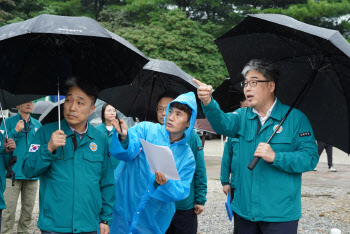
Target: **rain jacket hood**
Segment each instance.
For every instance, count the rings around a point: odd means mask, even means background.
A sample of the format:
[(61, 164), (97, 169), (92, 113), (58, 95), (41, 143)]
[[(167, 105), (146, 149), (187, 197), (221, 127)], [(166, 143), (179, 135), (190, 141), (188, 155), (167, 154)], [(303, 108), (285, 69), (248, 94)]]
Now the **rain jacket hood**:
[[(164, 119), (164, 123), (165, 123), (163, 126), (165, 130), (166, 126), (166, 123), (169, 110), (171, 103), (177, 102), (188, 105), (192, 110), (192, 112), (190, 120), (190, 127), (187, 128), (184, 133), (185, 133), (185, 137), (180, 141), (177, 143), (182, 144), (186, 144), (189, 140), (193, 131), (197, 115), (197, 107), (195, 95), (193, 92), (189, 92), (179, 96), (175, 99), (167, 106), (166, 115)], [(166, 131), (168, 135), (170, 134), (168, 133), (170, 132)]]
[[(185, 132), (185, 138), (177, 142), (171, 144), (169, 133), (164, 125), (157, 124), (149, 122), (141, 122), (128, 130), (128, 138), (120, 143), (117, 133), (114, 133), (110, 151), (112, 156), (122, 160), (115, 172), (115, 188), (116, 202), (113, 208), (113, 222), (110, 228), (111, 233), (134, 233), (150, 234), (165, 233), (169, 226), (172, 218), (175, 212), (175, 202), (182, 200), (189, 196), (193, 177), (195, 169), (195, 161), (192, 151), (187, 142), (192, 133), (197, 113), (194, 93), (186, 93), (173, 100), (189, 105), (192, 111), (190, 126)], [(174, 160), (181, 180), (169, 180), (163, 185), (159, 185), (155, 183), (155, 175), (150, 172), (149, 166), (141, 144), (140, 139), (142, 139), (153, 144), (161, 146), (168, 146), (174, 155)], [(166, 109), (168, 114), (169, 108)]]

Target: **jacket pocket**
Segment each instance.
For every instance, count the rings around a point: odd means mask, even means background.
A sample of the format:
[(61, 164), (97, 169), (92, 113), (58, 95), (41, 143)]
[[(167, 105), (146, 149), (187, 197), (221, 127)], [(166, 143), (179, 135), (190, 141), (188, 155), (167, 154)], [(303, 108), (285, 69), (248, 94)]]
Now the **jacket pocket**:
[(87, 176), (94, 180), (100, 180), (102, 171), (103, 159), (103, 155), (96, 153), (84, 153), (84, 157), (83, 155), (84, 161), (84, 168)]
[(278, 136), (278, 134), (277, 134), (271, 139), (270, 144), (272, 148), (275, 152), (285, 152), (294, 151), (294, 146), (292, 143), (292, 137), (286, 136)]

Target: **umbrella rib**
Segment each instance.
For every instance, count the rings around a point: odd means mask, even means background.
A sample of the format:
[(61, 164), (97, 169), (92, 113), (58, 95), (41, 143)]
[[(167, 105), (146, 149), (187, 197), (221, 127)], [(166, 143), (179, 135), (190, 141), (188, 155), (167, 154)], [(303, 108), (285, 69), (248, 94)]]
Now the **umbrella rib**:
[[(340, 77), (340, 75), (338, 73), (337, 69), (336, 69), (332, 60), (329, 56), (328, 58), (330, 62), (331, 67), (332, 66), (337, 78), (340, 84), (341, 82), (342, 84)], [(344, 90), (339, 89), (335, 83), (334, 83), (333, 79), (330, 79), (336, 88), (337, 89), (344, 95), (345, 95)]]

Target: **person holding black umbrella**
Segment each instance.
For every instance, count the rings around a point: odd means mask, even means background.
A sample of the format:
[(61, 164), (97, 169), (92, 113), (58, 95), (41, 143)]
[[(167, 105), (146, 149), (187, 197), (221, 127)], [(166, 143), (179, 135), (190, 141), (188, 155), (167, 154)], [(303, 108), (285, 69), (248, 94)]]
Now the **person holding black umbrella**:
[[(17, 233), (28, 233), (32, 218), (32, 214), (35, 203), (39, 177), (32, 178), (28, 178), (23, 175), (21, 169), (22, 165), (22, 161), (37, 130), (42, 126), (40, 122), (30, 116), (33, 109), (33, 102), (28, 102), (17, 106), (18, 114), (14, 116), (10, 117), (5, 120), (6, 126), (9, 131), (9, 137), (14, 139), (17, 145), (16, 151), (14, 149), (13, 155), (17, 157), (17, 161), (12, 167), (12, 169), (15, 174), (15, 183), (12, 187), (12, 178), (8, 178), (6, 181), (6, 189), (4, 194), (6, 205), (6, 209), (3, 213), (2, 224), (2, 234), (8, 234), (13, 233), (13, 227), (14, 227), (17, 204), (20, 193), (21, 195), (21, 210), (17, 228)], [(1, 125), (0, 129), (4, 131), (4, 121)]]
[[(315, 138), (310, 123), (305, 115), (297, 109), (293, 109), (285, 120), (282, 126), (277, 129), (279, 123), (289, 107), (282, 104), (275, 96), (275, 91), (279, 76), (279, 72), (272, 63), (261, 60), (252, 60), (247, 63), (242, 72), (244, 79), (241, 84), (250, 107), (239, 109), (233, 113), (223, 113), (216, 102), (211, 96), (212, 87), (195, 80), (198, 85), (198, 96), (202, 102), (203, 110), (213, 128), (217, 133), (233, 137), (238, 137), (239, 141), (238, 167), (239, 173), (239, 179), (236, 185), (234, 197), (231, 207), (238, 215), (238, 233), (272, 233), (297, 234), (298, 221), (301, 217), (301, 176), (303, 172), (314, 170), (319, 160)], [(253, 171), (246, 168), (254, 156), (262, 158)], [(276, 128), (277, 132), (269, 144), (265, 143)]]
[(61, 122), (61, 130), (57, 122), (48, 124), (39, 129), (35, 136), (23, 161), (22, 172), (27, 178), (40, 177), (39, 214), (38, 227), (43, 234), (54, 233), (84, 233), (95, 234), (99, 226), (101, 234), (109, 234), (109, 226), (112, 221), (112, 209), (114, 202), (114, 185), (113, 170), (109, 154), (108, 140), (104, 134), (92, 126), (87, 120), (94, 110), (98, 91), (95, 86), (77, 79), (70, 79), (67, 83), (68, 90), (64, 104), (64, 118)]

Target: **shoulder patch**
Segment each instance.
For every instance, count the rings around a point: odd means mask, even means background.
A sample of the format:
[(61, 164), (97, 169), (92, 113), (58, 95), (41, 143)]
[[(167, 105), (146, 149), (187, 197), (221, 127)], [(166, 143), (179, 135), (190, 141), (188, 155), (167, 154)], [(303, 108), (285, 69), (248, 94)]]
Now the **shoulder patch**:
[(198, 151), (203, 150), (204, 147), (202, 146), (200, 147), (198, 147)]
[(237, 114), (238, 116), (238, 113), (237, 112), (233, 112), (233, 114)]
[(305, 132), (303, 133), (299, 133), (299, 136), (302, 137), (307, 136), (311, 136), (311, 133), (309, 132)]
[(35, 152), (39, 149), (40, 145), (38, 144), (31, 144), (29, 150), (29, 152)]

